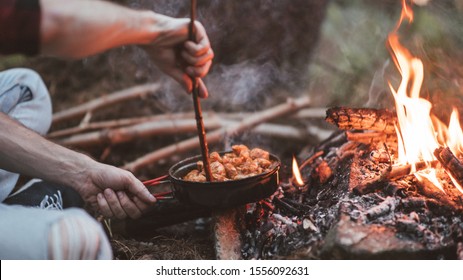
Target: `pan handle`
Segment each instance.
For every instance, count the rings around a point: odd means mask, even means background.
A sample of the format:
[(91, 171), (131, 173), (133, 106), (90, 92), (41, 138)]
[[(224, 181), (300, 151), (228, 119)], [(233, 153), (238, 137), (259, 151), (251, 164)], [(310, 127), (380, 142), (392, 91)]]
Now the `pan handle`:
[(146, 187), (151, 187), (159, 185), (168, 183), (171, 189), (170, 191), (161, 192), (157, 193), (152, 193), (154, 197), (158, 200), (170, 200), (174, 199), (174, 195), (172, 190), (171, 181), (167, 179), (170, 175), (165, 175), (157, 178), (156, 178), (142, 182)]

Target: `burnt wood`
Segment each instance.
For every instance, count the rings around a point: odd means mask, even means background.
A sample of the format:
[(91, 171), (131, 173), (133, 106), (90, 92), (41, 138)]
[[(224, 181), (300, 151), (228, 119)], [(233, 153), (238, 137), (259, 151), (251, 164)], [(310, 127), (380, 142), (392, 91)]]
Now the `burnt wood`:
[(381, 132), (388, 134), (395, 134), (396, 114), (390, 111), (385, 109), (359, 108), (338, 107), (334, 107), (327, 110), (326, 115), (326, 121), (335, 125), (344, 130), (371, 130)]

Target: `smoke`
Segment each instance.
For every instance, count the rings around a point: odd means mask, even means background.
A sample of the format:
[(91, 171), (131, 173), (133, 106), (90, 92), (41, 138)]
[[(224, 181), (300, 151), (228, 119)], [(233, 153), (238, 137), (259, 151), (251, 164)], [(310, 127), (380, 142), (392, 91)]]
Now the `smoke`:
[[(226, 110), (256, 110), (282, 101), (273, 95), (279, 88), (295, 94), (308, 85), (308, 67), (313, 49), (317, 41), (320, 27), (324, 17), (327, 0), (305, 0), (283, 1), (260, 0), (250, 1), (233, 1), (203, 0), (198, 2), (197, 19), (205, 26), (215, 53), (213, 65), (209, 74), (204, 80), (210, 92), (210, 98), (202, 102), (203, 109)], [(155, 96), (163, 110), (176, 111), (191, 109), (192, 105), (190, 98), (186, 98), (182, 88), (173, 80), (160, 72), (153, 65), (147, 66), (147, 59), (135, 59), (133, 63), (140, 63), (140, 67), (149, 72), (149, 78), (162, 82), (162, 93)], [(161, 0), (157, 1), (141, 0), (129, 0), (128, 6), (139, 9), (149, 9), (159, 13), (174, 17), (189, 17), (190, 0)], [(138, 50), (137, 55), (144, 56)]]
[(381, 69), (375, 72), (370, 87), (368, 94), (368, 102), (364, 105), (368, 108), (387, 108), (392, 109), (394, 105), (393, 102), (393, 98), (388, 84), (390, 83), (395, 85), (397, 81), (395, 77), (391, 74), (389, 70), (391, 65), (390, 60), (386, 60)]

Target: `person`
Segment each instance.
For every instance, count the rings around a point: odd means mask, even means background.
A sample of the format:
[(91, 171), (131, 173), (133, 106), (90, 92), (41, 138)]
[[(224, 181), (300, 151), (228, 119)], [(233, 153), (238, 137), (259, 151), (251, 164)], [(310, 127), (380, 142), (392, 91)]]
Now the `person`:
[[(0, 259), (112, 259), (110, 244), (100, 224), (84, 210), (69, 206), (76, 206), (72, 190), (92, 209), (109, 218), (139, 218), (156, 200), (136, 177), (128, 171), (98, 162), (87, 156), (50, 142), (43, 137), (51, 125), (51, 102), (45, 85), (37, 73), (27, 69), (10, 69), (0, 73), (0, 202)], [(195, 41), (188, 41), (188, 27), (190, 20), (173, 18), (147, 10), (135, 10), (115, 3), (93, 0), (0, 0), (0, 54), (21, 53), (30, 56), (41, 54), (71, 59), (82, 58), (124, 45), (139, 45), (147, 52), (154, 63), (165, 73), (181, 84), (188, 93), (192, 90), (191, 78), (198, 78), (199, 93), (200, 97), (207, 97), (207, 90), (200, 78), (208, 73), (214, 55), (204, 28), (199, 22), (195, 22)], [(13, 193), (19, 174), (43, 180), (33, 180)], [(34, 199), (39, 192), (46, 193), (41, 200)]]

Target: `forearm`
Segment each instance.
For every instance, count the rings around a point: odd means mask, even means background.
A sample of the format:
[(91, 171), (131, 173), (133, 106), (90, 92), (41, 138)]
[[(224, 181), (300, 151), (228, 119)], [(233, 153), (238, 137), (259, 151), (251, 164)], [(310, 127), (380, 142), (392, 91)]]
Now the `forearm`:
[(45, 139), (39, 135), (23, 126), (2, 113), (0, 113), (0, 125), (1, 129), (0, 138), (0, 168), (10, 171), (74, 187), (80, 186), (81, 182), (87, 179), (87, 170), (91, 168), (96, 162), (84, 155), (65, 148), (55, 144)]
[(96, 0), (41, 0), (42, 20), (40, 29), (41, 35), (41, 53), (51, 55), (73, 58), (80, 58), (98, 53), (111, 48), (129, 44), (146, 44), (153, 41), (159, 33), (165, 17), (150, 11), (139, 11), (131, 9), (108, 2)]

